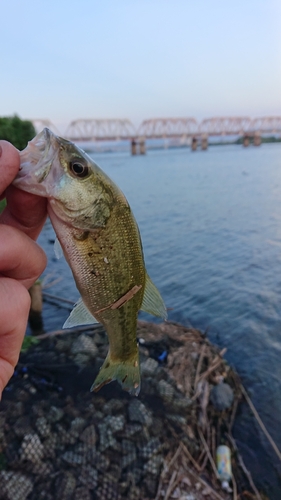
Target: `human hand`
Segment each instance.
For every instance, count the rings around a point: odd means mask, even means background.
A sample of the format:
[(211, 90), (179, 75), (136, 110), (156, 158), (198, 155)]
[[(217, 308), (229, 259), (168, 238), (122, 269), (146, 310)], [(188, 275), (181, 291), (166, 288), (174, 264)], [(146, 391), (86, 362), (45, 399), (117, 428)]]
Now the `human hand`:
[(26, 328), (30, 305), (30, 298), (28, 290), (44, 270), (46, 263), (46, 257), (44, 252), (34, 241), (38, 236), (43, 226), (47, 216), (46, 199), (22, 191), (11, 185), (18, 172), (20, 163), (19, 152), (9, 143), (5, 141), (0, 141), (0, 199), (6, 197), (7, 205), (0, 217), (0, 353), (0, 400), (3, 389), (12, 375), (18, 360), (19, 354)]

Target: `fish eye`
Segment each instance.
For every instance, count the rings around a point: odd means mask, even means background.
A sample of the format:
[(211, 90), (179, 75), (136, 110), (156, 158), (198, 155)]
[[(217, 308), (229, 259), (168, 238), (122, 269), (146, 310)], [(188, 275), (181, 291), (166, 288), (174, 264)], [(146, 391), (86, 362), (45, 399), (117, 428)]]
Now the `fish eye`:
[(70, 172), (76, 177), (83, 178), (87, 177), (89, 173), (89, 169), (87, 165), (82, 165), (84, 164), (77, 162), (79, 161), (74, 161), (69, 164)]

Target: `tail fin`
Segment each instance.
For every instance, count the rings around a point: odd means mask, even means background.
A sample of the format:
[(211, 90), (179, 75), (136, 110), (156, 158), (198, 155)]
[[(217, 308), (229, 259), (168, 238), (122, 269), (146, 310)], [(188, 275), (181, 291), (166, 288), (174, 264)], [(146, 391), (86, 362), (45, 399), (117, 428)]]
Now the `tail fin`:
[(137, 396), (140, 390), (140, 376), (139, 357), (138, 350), (134, 356), (125, 361), (120, 361), (111, 359), (110, 350), (90, 390), (96, 392), (104, 386), (114, 380), (117, 380), (125, 391)]

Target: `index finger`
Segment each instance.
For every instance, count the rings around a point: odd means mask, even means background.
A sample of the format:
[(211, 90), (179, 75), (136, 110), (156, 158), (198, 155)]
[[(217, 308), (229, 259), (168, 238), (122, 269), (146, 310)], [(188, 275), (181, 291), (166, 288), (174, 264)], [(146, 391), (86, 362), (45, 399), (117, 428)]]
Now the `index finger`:
[(7, 202), (7, 206), (0, 217), (0, 223), (10, 225), (19, 229), (33, 239), (37, 238), (45, 222), (47, 215), (47, 199), (22, 191), (11, 185), (19, 170), (20, 164), (20, 159), (18, 150), (9, 143), (5, 141), (0, 141), (0, 147), (2, 151), (0, 158), (0, 196), (4, 191)]
[(20, 166), (20, 160), (19, 151), (7, 141), (1, 140), (0, 143), (0, 167), (1, 171), (0, 180), (0, 197), (6, 189), (12, 182), (16, 176), (19, 170)]

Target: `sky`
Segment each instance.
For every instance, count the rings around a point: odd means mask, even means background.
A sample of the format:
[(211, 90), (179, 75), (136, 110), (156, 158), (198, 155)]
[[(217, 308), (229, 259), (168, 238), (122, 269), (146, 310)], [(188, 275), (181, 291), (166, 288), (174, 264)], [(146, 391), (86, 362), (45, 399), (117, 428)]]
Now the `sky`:
[(215, 116), (250, 116), (281, 115), (281, 0), (78, 0), (0, 0), (0, 116), (10, 116), (16, 113), (23, 119), (48, 118), (63, 132), (72, 120), (82, 118), (128, 118), (137, 126), (145, 119), (163, 117), (194, 117), (198, 120)]

